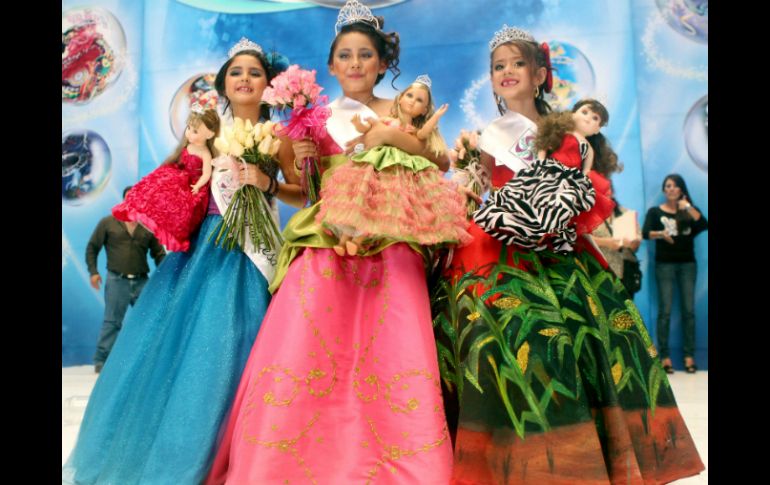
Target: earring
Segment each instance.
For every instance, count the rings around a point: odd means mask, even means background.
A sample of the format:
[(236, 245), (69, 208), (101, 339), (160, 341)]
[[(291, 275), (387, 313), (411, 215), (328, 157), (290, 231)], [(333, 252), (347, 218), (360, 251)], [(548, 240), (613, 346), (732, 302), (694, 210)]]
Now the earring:
[(539, 86), (536, 86), (534, 92), (534, 97), (537, 99), (540, 93)]

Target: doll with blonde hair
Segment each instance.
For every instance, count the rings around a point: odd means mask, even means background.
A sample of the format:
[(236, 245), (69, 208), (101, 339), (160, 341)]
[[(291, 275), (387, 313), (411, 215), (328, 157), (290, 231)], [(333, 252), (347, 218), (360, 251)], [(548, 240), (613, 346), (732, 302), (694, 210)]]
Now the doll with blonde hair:
[[(435, 164), (422, 156), (409, 154), (395, 147), (381, 145), (358, 153), (346, 164), (333, 171), (322, 184), (322, 205), (316, 220), (322, 223), (340, 239), (333, 249), (340, 256), (358, 254), (364, 242), (384, 238), (427, 245), (442, 243), (464, 243), (470, 240), (464, 215), (464, 201), (451, 184), (444, 179)], [(425, 142), (427, 150), (438, 156), (446, 152), (447, 147), (438, 130), (438, 122), (448, 109), (446, 103), (435, 110), (431, 89), (431, 79), (426, 75), (421, 75), (395, 98), (389, 117), (365, 120), (356, 115), (350, 120), (359, 132), (365, 133), (378, 123), (394, 126)]]

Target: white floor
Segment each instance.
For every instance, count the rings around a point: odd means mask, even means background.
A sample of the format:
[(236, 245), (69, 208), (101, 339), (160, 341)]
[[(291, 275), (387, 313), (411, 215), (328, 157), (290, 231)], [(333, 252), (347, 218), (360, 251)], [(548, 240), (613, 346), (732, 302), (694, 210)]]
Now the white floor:
[[(704, 485), (708, 483), (708, 372), (699, 372), (694, 375), (677, 372), (669, 377), (681, 412), (696, 444), (697, 448), (707, 470), (697, 476), (673, 482), (678, 485)], [(74, 444), (89, 395), (96, 380), (96, 376), (93, 372), (93, 366), (62, 367), (62, 464), (65, 462)]]

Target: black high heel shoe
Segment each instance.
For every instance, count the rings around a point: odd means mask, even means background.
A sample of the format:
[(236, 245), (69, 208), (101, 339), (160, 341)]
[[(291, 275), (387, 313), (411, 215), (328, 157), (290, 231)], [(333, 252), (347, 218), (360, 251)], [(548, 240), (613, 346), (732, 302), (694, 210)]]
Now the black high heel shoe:
[(664, 363), (663, 368), (667, 375), (668, 374), (672, 374), (674, 373), (674, 369), (672, 365), (665, 365)]
[(686, 360), (684, 366), (686, 372), (690, 374), (692, 374), (696, 373), (697, 369), (697, 367), (694, 362), (694, 359), (692, 363), (693, 364), (687, 365)]

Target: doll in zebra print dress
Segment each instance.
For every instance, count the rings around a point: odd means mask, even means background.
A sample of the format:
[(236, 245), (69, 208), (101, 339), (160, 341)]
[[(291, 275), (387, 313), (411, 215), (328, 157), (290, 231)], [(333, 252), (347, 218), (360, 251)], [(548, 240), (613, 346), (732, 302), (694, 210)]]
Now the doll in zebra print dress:
[(521, 170), (497, 192), (490, 196), (486, 204), (474, 214), (474, 220), (495, 238), (507, 244), (511, 243), (538, 251), (548, 248), (562, 252), (571, 251), (578, 235), (589, 233), (610, 215), (614, 205), (609, 195), (609, 174), (619, 169), (616, 155), (599, 130), (607, 123), (609, 117), (606, 108), (596, 100), (580, 100), (571, 112), (553, 113), (543, 118), (539, 124), (535, 145), (538, 154), (537, 159), (530, 167)]

